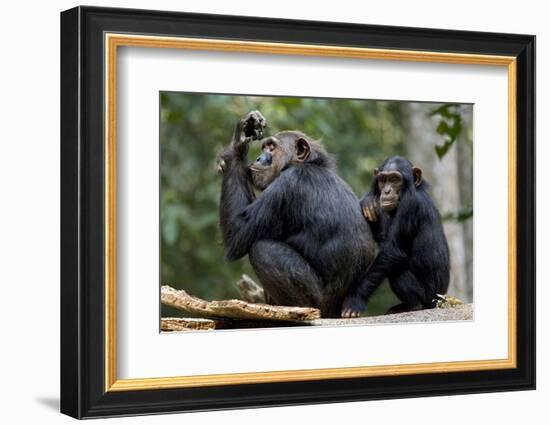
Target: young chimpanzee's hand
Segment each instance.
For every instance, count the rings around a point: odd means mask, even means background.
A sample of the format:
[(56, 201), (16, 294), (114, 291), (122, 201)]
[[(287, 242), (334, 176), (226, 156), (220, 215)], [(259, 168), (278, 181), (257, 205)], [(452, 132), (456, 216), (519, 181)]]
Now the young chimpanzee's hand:
[(365, 303), (362, 298), (356, 295), (346, 297), (344, 301), (342, 308), (341, 317), (344, 318), (351, 318), (360, 317), (361, 313), (365, 310)]
[(369, 222), (376, 222), (378, 217), (379, 211), (379, 201), (377, 197), (368, 193), (361, 201), (361, 206), (363, 214)]

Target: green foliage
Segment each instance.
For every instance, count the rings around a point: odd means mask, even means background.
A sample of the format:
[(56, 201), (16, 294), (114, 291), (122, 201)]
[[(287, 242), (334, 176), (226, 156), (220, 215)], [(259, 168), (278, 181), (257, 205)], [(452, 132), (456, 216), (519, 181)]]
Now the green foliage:
[(435, 150), (438, 157), (442, 159), (446, 154), (450, 148), (456, 141), (462, 130), (462, 118), (460, 112), (460, 105), (450, 104), (445, 104), (435, 109), (431, 114), (433, 116), (438, 116), (440, 119), (439, 125), (436, 129), (437, 133), (445, 137), (443, 144), (435, 146)]

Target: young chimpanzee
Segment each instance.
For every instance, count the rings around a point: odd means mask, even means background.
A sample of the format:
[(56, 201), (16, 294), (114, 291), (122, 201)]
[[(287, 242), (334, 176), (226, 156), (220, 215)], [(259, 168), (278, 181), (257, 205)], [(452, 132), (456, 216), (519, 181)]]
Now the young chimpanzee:
[(343, 306), (342, 317), (357, 317), (363, 312), (366, 303), (374, 291), (382, 282), (384, 278), (388, 278), (392, 289), (402, 303), (391, 308), (387, 313), (395, 313), (421, 308), (434, 308), (440, 294), (445, 294), (448, 288), (450, 275), (449, 249), (437, 209), (427, 191), (427, 184), (422, 178), (421, 170), (402, 157), (395, 156), (387, 159), (374, 173), (375, 177), (371, 191), (362, 197), (361, 206), (374, 234), (375, 239), (379, 244), (379, 252), (363, 280), (354, 293), (347, 297)]
[[(339, 317), (344, 299), (358, 283), (374, 257), (374, 241), (368, 225), (362, 214), (358, 198), (338, 175), (330, 158), (320, 145), (299, 131), (283, 131), (262, 140), (262, 154), (251, 164), (246, 160), (250, 141), (262, 138), (266, 120), (258, 111), (253, 111), (237, 122), (231, 143), (220, 156), (218, 166), (223, 175), (220, 208), (220, 222), (227, 260), (235, 260), (247, 255), (265, 291), (266, 302), (279, 305), (313, 307), (320, 308), (323, 317)], [(253, 187), (264, 192), (256, 199)]]

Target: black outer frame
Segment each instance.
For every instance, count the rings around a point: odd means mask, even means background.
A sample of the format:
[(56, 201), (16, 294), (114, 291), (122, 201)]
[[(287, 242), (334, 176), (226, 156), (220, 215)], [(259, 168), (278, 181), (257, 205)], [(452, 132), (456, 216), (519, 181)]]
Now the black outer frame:
[[(458, 31), (230, 16), (109, 8), (78, 7), (61, 13), (61, 412), (77, 418), (84, 418), (170, 412), (319, 403), (535, 389), (535, 36)], [(516, 56), (517, 63), (517, 369), (341, 379), (297, 382), (250, 384), (197, 388), (104, 392), (104, 144), (104, 47), (103, 40), (104, 32), (111, 32), (360, 47)]]

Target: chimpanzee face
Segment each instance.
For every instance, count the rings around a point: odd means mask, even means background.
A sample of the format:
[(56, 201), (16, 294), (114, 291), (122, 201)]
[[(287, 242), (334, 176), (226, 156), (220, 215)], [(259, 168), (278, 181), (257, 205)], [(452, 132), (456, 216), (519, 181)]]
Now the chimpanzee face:
[(376, 168), (375, 173), (378, 182), (378, 186), (380, 193), (380, 206), (384, 211), (389, 212), (393, 210), (398, 206), (401, 192), (403, 185), (403, 175), (398, 171), (379, 171)]
[(310, 146), (308, 140), (299, 133), (291, 131), (284, 131), (267, 138), (262, 141), (262, 153), (249, 167), (251, 173), (253, 185), (260, 190), (265, 190), (280, 174), (288, 165), (305, 161), (309, 155), (310, 151)]
[(378, 189), (380, 193), (380, 205), (381, 209), (388, 213), (394, 210), (398, 207), (406, 180), (408, 190), (415, 190), (422, 182), (422, 172), (420, 168), (412, 166), (408, 161), (395, 156), (393, 160), (386, 162), (381, 170), (375, 169), (374, 175), (377, 180)]

